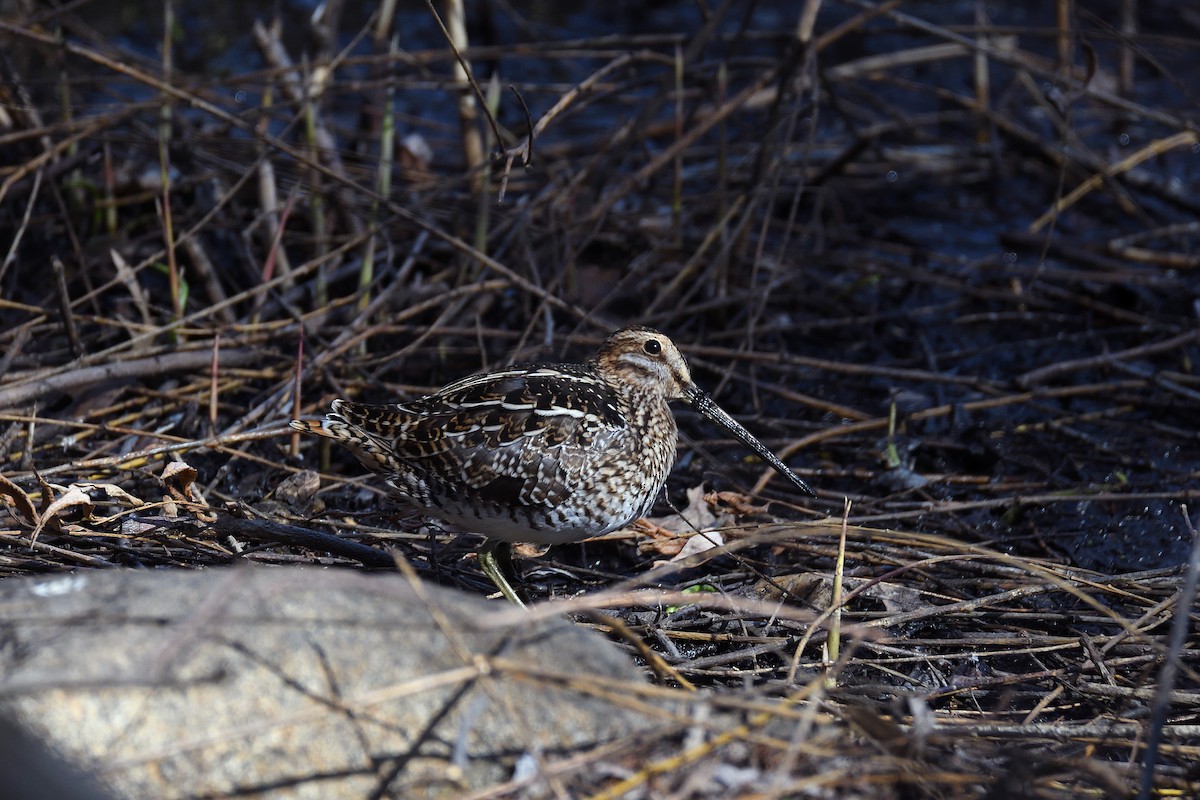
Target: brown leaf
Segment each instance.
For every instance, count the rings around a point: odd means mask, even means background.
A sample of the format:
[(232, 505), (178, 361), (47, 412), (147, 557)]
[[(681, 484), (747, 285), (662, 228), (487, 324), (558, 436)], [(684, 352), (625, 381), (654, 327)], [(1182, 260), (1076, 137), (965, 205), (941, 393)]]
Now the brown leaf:
[[(819, 610), (827, 609), (832, 602), (833, 578), (829, 574), (810, 572), (776, 576), (770, 581), (760, 581), (755, 584), (755, 592), (764, 599), (776, 601), (782, 599), (784, 591), (793, 603)], [(843, 576), (843, 596), (867, 584), (872, 583), (858, 593), (858, 597), (881, 603), (890, 614), (912, 611), (927, 605), (918, 591), (909, 587), (887, 582), (871, 583), (869, 579), (860, 577)]]
[(46, 481), (40, 473), (35, 468), (34, 473), (41, 490), (40, 513), (44, 514), (47, 509), (53, 502), (57, 495), (55, 486)]
[(4, 476), (0, 474), (0, 495), (10, 498), (17, 511), (24, 519), (27, 524), (37, 524), (38, 514), (29, 496), (18, 486)]
[(115, 502), (127, 505), (131, 507), (138, 507), (144, 505), (143, 501), (131, 495), (126, 491), (115, 484), (104, 483), (81, 482), (72, 485), (70, 489), (79, 489), (86, 493), (90, 499), (96, 502)]
[(277, 500), (291, 506), (298, 506), (308, 502), (320, 487), (320, 476), (315, 470), (303, 470), (288, 477), (278, 484), (275, 490), (274, 495)]
[(549, 545), (543, 545), (532, 543), (515, 543), (512, 547), (512, 551), (514, 555), (524, 558), (539, 558), (544, 555), (549, 549)]
[(172, 461), (165, 464), (159, 479), (166, 485), (171, 497), (176, 500), (196, 502), (196, 494), (193, 490), (193, 484), (197, 476), (197, 471), (185, 462), (181, 461)]
[(85, 518), (89, 516), (94, 508), (94, 504), (90, 496), (83, 489), (76, 485), (72, 485), (60, 496), (48, 505), (42, 513), (37, 525), (31, 535), (31, 543), (36, 542), (38, 536), (43, 528), (50, 526), (56, 531), (61, 530), (61, 515), (70, 509), (81, 508)]
[[(649, 537), (638, 542), (639, 553), (657, 555), (676, 560), (724, 543), (723, 536), (714, 532), (731, 521), (728, 516), (719, 517), (713, 513), (702, 485), (687, 490), (688, 504), (682, 511), (661, 517), (651, 518), (638, 522), (638, 528)], [(704, 532), (704, 536), (697, 536), (697, 532)]]
[(687, 490), (688, 503), (686, 507), (678, 513), (669, 514), (661, 517), (647, 518), (647, 521), (661, 528), (676, 534), (690, 534), (698, 530), (710, 529), (718, 525), (718, 518), (713, 514), (706, 501), (703, 485)]
[(176, 483), (182, 491), (188, 492), (197, 477), (197, 470), (183, 461), (167, 461), (159, 478), (165, 483)]
[(164, 515), (174, 518), (180, 513), (176, 502), (190, 504), (193, 516), (202, 521), (208, 523), (215, 521), (216, 517), (214, 513), (203, 510), (209, 506), (202, 494), (196, 490), (195, 482), (199, 472), (181, 459), (165, 463), (160, 479), (167, 489), (169, 495), (165, 498)]
[(728, 491), (706, 493), (705, 499), (711, 506), (728, 508), (732, 513), (741, 516), (753, 516), (767, 513), (768, 504), (755, 505), (750, 496), (738, 492)]
[(658, 567), (665, 563), (679, 561), (695, 554), (725, 545), (724, 538), (720, 531), (710, 530), (692, 534), (684, 539), (682, 547), (667, 561), (656, 561), (653, 566)]
[[(640, 555), (652, 554), (667, 557), (675, 556), (686, 544), (687, 536), (661, 525), (656, 520), (645, 518), (636, 521), (629, 527), (638, 534), (637, 547)], [(672, 519), (669, 517), (661, 519)]]

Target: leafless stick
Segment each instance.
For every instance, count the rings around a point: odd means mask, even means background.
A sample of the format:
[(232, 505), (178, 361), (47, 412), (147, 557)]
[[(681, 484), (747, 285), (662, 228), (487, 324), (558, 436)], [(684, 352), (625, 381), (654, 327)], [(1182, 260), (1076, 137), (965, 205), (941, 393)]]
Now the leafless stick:
[(1044, 382), (1047, 378), (1060, 374), (1108, 365), (1112, 363), (1164, 352), (1172, 350), (1195, 341), (1200, 335), (1200, 331), (1192, 330), (1166, 340), (1091, 357), (1052, 364), (1026, 373), (1015, 380), (1018, 385), (1026, 387)]
[[(22, 383), (0, 389), (0, 409), (13, 408), (53, 393), (75, 390), (110, 380), (124, 380), (171, 372), (200, 370), (211, 365), (212, 351), (196, 350), (179, 352), (76, 369), (44, 377), (34, 377)], [(262, 358), (258, 352), (248, 349), (221, 352), (220, 356), (221, 364), (227, 367), (248, 364)]]
[(52, 270), (54, 275), (56, 292), (62, 318), (62, 322), (70, 344), (71, 349), (76, 358), (81, 357), (83, 353), (71, 307), (71, 302), (65, 276), (65, 269), (60, 259), (56, 255), (51, 258)]
[[(0, 280), (2, 280), (9, 266), (15, 262), (20, 243), (27, 229), (33, 209), (36, 206), (44, 170), (40, 168), (35, 171), (34, 184), (30, 197), (26, 203), (21, 223), (16, 232), (4, 260), (0, 265)], [(5, 192), (0, 188), (0, 200)]]

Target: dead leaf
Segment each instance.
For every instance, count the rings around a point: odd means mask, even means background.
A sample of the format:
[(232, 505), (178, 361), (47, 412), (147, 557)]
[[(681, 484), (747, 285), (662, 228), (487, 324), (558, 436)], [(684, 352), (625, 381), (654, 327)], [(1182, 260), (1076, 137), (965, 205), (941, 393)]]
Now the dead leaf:
[(706, 493), (705, 499), (711, 506), (728, 508), (735, 514), (741, 516), (754, 516), (765, 514), (768, 508), (768, 504), (755, 505), (750, 496), (738, 492), (728, 491)]
[(540, 558), (549, 550), (550, 546), (532, 543), (515, 543), (512, 547), (513, 554), (523, 558)]
[(166, 462), (159, 479), (166, 483), (174, 483), (178, 485), (179, 489), (185, 493), (189, 493), (192, 485), (197, 477), (197, 470), (181, 460)]
[(320, 476), (315, 470), (304, 470), (291, 475), (279, 483), (276, 488), (274, 494), (275, 499), (291, 506), (298, 506), (308, 502), (320, 487)]
[(167, 518), (161, 516), (153, 517), (139, 517), (130, 515), (121, 518), (121, 534), (126, 537), (131, 538), (161, 533), (165, 530), (170, 531)]
[(72, 485), (71, 489), (77, 488), (85, 492), (94, 502), (115, 502), (127, 505), (131, 507), (138, 507), (144, 505), (143, 501), (133, 496), (115, 484), (105, 483), (80, 482)]
[(44, 514), (48, 508), (54, 501), (57, 495), (55, 486), (46, 481), (40, 473), (35, 468), (34, 473), (41, 490), (41, 495), (39, 513), (39, 517)]
[(688, 503), (682, 511), (659, 517), (647, 518), (648, 522), (662, 529), (675, 534), (691, 534), (698, 530), (709, 529), (718, 526), (718, 518), (711, 510), (705, 499), (704, 486), (700, 485), (686, 491)]
[[(713, 513), (702, 485), (687, 490), (688, 505), (678, 513), (639, 521), (637, 528), (648, 536), (638, 542), (639, 553), (658, 555), (673, 561), (715, 546), (710, 539), (724, 541), (715, 531), (731, 523), (732, 519), (727, 514), (720, 517)], [(705, 536), (697, 536), (697, 532), (704, 532)]]
[(160, 479), (167, 488), (171, 498), (180, 501), (197, 502), (197, 494), (192, 487), (197, 476), (197, 470), (183, 461), (172, 461), (165, 464)]
[(688, 537), (683, 545), (675, 555), (666, 562), (656, 562), (653, 566), (658, 567), (663, 563), (679, 561), (696, 554), (715, 548), (725, 546), (724, 538), (720, 532), (715, 530), (696, 533)]
[(819, 610), (824, 610), (830, 605), (832, 593), (832, 579), (824, 573), (806, 572), (775, 576), (770, 580), (760, 580), (754, 586), (755, 594), (765, 600), (778, 601), (787, 596), (793, 603)]
[[(831, 574), (806, 572), (777, 576), (770, 581), (762, 580), (755, 584), (754, 591), (763, 599), (777, 601), (786, 596), (794, 603), (822, 611), (828, 608), (832, 601), (833, 580)], [(928, 604), (922, 600), (920, 592), (911, 588), (888, 582), (869, 584), (856, 597), (881, 603), (888, 613), (909, 612), (923, 607)], [(843, 596), (871, 582), (869, 578), (843, 576)]]
[(674, 530), (666, 528), (651, 519), (641, 519), (634, 522), (630, 527), (638, 534), (637, 547), (640, 555), (652, 554), (667, 557), (671, 557), (677, 554), (685, 545), (688, 538), (692, 531), (688, 530), (686, 534), (681, 534)]
[(216, 520), (215, 513), (204, 511), (208, 506), (206, 499), (197, 489), (195, 483), (198, 476), (197, 470), (181, 459), (166, 463), (159, 478), (167, 488), (168, 495), (164, 497), (164, 515), (175, 519), (179, 513), (178, 503), (184, 503), (189, 505), (194, 516), (203, 522), (210, 523)]
[(45, 508), (40, 517), (37, 525), (31, 535), (31, 543), (36, 542), (38, 536), (43, 528), (50, 526), (57, 531), (61, 530), (62, 520), (60, 519), (64, 512), (78, 508), (83, 509), (82, 514), (84, 518), (90, 517), (94, 504), (90, 496), (78, 486), (73, 485)]
[(5, 477), (0, 474), (0, 495), (10, 498), (16, 510), (24, 519), (27, 524), (37, 524), (38, 514), (30, 497), (21, 488)]

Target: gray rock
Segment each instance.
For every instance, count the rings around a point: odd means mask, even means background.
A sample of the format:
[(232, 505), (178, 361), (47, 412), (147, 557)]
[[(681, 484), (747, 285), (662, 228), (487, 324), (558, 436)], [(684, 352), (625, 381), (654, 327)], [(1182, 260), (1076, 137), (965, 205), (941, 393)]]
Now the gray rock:
[(72, 762), (94, 773), (120, 798), (176, 798), (258, 792), (289, 798), (367, 797), (374, 792), (413, 798), (449, 798), (506, 778), (522, 753), (564, 753), (645, 729), (655, 721), (605, 700), (621, 688), (587, 691), (591, 682), (639, 684), (644, 680), (627, 656), (598, 634), (558, 618), (533, 622), (512, 609), (458, 592), (422, 585), (419, 592), (398, 576), (370, 576), (344, 571), (254, 568), (204, 571), (91, 571), (34, 580), (0, 580), (0, 705), (7, 714)]

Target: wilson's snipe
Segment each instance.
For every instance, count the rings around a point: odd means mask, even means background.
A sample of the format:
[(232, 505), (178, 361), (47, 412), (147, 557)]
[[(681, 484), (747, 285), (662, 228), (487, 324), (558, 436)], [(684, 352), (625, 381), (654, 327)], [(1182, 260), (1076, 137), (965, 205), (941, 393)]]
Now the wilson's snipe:
[(589, 363), (516, 366), (463, 378), (422, 399), (381, 407), (335, 399), (330, 413), (321, 422), (291, 421), (292, 428), (340, 441), (369, 469), (384, 476), (393, 493), (431, 515), (494, 540), (480, 554), (481, 566), (506, 596), (519, 603), (495, 558), (507, 558), (510, 542), (565, 543), (613, 531), (647, 514), (661, 489), (675, 460), (677, 429), (668, 401), (682, 400), (738, 438), (806, 494), (814, 494), (810, 487), (694, 384), (684, 357), (667, 336), (646, 327), (630, 326), (610, 334)]

